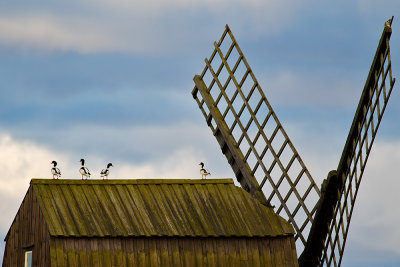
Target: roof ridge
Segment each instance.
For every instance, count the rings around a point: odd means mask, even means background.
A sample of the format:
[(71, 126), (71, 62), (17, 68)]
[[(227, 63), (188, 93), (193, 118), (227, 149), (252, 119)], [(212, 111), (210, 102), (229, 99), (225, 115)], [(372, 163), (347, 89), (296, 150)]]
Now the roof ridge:
[(73, 184), (80, 185), (78, 184), (87, 185), (116, 185), (129, 184), (133, 185), (138, 184), (234, 184), (233, 179), (229, 178), (213, 179), (116, 179), (108, 180), (94, 179), (90, 180), (72, 179), (50, 179), (36, 178), (32, 178), (30, 183), (34, 185), (35, 184), (51, 184), (53, 185), (58, 184), (62, 185), (63, 184), (69, 184), (67, 185)]

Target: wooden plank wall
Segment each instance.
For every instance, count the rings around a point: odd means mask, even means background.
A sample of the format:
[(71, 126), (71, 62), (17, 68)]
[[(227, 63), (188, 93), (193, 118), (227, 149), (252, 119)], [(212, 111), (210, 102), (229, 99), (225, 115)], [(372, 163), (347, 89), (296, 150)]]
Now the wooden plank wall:
[(288, 237), (268, 238), (158, 238), (53, 238), (50, 242), (51, 266), (150, 266), (298, 266), (296, 250), (293, 235)]
[(32, 250), (32, 266), (49, 266), (50, 264), (49, 251), (50, 253), (49, 242), (50, 236), (42, 213), (39, 207), (36, 196), (34, 195), (32, 186), (30, 186), (5, 239), (6, 245), (3, 260), (3, 266), (11, 266), (13, 267), (24, 266), (25, 255), (25, 251)]

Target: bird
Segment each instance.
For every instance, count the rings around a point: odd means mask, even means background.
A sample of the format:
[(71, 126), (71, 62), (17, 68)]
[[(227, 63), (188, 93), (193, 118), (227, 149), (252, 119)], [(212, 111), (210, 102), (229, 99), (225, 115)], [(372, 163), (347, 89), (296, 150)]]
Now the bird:
[(56, 161), (52, 161), (51, 164), (53, 164), (53, 168), (51, 168), (51, 172), (53, 176), (53, 179), (59, 179), (57, 178), (61, 177), (61, 173), (59, 168), (55, 167), (57, 166), (57, 162)]
[(108, 179), (108, 176), (110, 172), (109, 168), (112, 167), (114, 167), (112, 163), (108, 163), (107, 166), (107, 168), (102, 170), (100, 174), (101, 176), (102, 178), (103, 176), (103, 180), (106, 179)]
[(208, 170), (204, 169), (204, 164), (205, 163), (201, 162), (198, 164), (201, 166), (200, 173), (202, 175), (202, 179), (206, 179), (207, 175), (211, 175), (211, 174)]
[(91, 175), (89, 170), (88, 168), (84, 166), (85, 161), (84, 159), (80, 159), (81, 164), (81, 168), (79, 169), (79, 173), (80, 172), (82, 176), (82, 180), (83, 180), (83, 176), (86, 176), (86, 180), (89, 176), (90, 179), (90, 175)]

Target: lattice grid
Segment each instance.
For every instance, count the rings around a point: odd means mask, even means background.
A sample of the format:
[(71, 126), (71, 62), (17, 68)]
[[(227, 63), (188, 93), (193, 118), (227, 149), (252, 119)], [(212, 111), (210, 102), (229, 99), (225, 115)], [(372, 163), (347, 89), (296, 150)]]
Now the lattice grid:
[(244, 159), (250, 168), (251, 173), (256, 179), (259, 187), (272, 205), (276, 205), (276, 212), (290, 221), (295, 229), (297, 250), (301, 251), (306, 242), (316, 209), (316, 205), (320, 195), (320, 191), (286, 133), (269, 103), (228, 26), (227, 26), (219, 42), (214, 43), (214, 50), (211, 55), (210, 59), (205, 59), (206, 66), (200, 76), (206, 87), (204, 91), (200, 88), (195, 87), (192, 93), (214, 135), (219, 130), (216, 121), (221, 119), (213, 117), (202, 96), (197, 93), (205, 94), (207, 100), (211, 96), (210, 102), (218, 108), (227, 127), (235, 142), (235, 147), (243, 153)]
[(373, 62), (371, 68), (353, 123), (346, 146), (343, 152), (342, 159), (338, 167), (338, 172), (342, 177), (344, 184), (343, 192), (341, 192), (339, 201), (335, 209), (333, 219), (330, 225), (329, 233), (325, 241), (325, 247), (322, 259), (320, 265), (333, 266), (340, 266), (348, 233), (351, 218), (356, 198), (362, 177), (371, 148), (394, 85), (395, 80), (392, 76), (389, 41), (391, 33), (391, 19), (386, 24)]

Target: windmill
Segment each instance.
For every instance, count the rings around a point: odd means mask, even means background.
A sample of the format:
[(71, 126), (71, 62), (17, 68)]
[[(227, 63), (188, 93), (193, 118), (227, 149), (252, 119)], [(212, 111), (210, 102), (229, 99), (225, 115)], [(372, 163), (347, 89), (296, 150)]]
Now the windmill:
[(274, 208), (276, 212), (288, 220), (294, 226), (297, 251), (302, 252), (299, 258), (299, 266), (340, 266), (343, 255), (355, 201), (369, 154), (395, 82), (392, 76), (389, 42), (393, 17), (385, 23), (382, 35), (365, 84), (337, 169), (330, 172), (319, 189), (268, 101), (231, 31), (227, 24), (219, 41), (214, 43), (214, 49), (209, 59), (205, 59), (206, 65), (201, 74), (194, 77), (195, 86), (192, 92), (193, 96), (233, 170), (237, 180), (244, 189), (263, 204)]

